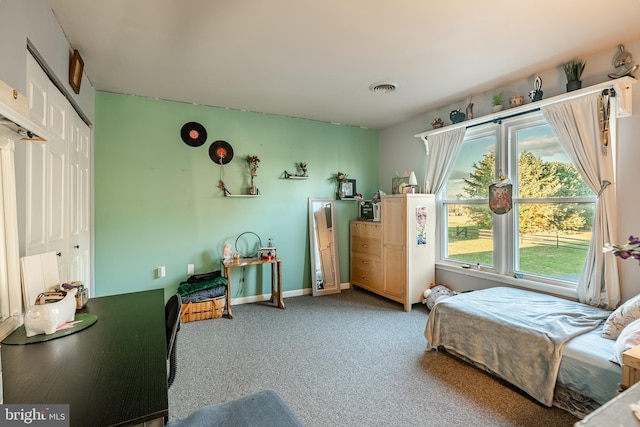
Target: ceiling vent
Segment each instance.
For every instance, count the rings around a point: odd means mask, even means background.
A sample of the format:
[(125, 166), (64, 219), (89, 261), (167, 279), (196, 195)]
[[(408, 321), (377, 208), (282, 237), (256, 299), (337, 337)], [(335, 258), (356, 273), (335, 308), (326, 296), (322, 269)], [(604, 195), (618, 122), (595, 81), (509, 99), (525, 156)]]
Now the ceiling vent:
[(370, 90), (375, 93), (388, 93), (393, 92), (398, 88), (398, 84), (393, 82), (379, 82), (371, 85), (369, 87)]

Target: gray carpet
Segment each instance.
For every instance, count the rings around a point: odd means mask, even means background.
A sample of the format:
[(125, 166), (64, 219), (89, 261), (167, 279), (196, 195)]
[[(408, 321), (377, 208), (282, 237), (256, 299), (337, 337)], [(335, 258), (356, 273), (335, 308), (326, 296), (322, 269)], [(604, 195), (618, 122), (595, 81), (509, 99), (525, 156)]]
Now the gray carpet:
[(542, 406), (507, 384), (443, 352), (425, 352), (426, 343), (423, 334), (428, 312), (425, 306), (415, 304), (412, 312), (404, 313), (401, 305), (357, 289), (322, 297), (303, 296), (285, 299), (286, 310), (280, 310), (265, 302), (233, 306), (234, 319), (221, 318), (183, 324), (178, 337), (178, 367), (175, 381), (169, 391), (170, 420), (183, 418), (202, 406), (234, 400), (263, 389), (274, 389), (307, 427), (348, 426), (571, 426), (578, 420), (562, 410)]

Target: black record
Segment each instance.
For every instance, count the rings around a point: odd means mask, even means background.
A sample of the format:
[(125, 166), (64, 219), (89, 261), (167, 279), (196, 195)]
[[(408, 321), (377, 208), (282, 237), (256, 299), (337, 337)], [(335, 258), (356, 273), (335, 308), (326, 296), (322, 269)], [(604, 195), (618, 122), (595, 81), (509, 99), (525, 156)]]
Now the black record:
[(181, 137), (184, 142), (188, 145), (193, 147), (197, 147), (202, 145), (206, 142), (207, 134), (206, 129), (200, 124), (196, 122), (187, 122), (181, 129)]
[(215, 163), (223, 165), (228, 163), (232, 160), (233, 156), (233, 150), (230, 144), (225, 141), (219, 140), (212, 143), (209, 149), (209, 156)]

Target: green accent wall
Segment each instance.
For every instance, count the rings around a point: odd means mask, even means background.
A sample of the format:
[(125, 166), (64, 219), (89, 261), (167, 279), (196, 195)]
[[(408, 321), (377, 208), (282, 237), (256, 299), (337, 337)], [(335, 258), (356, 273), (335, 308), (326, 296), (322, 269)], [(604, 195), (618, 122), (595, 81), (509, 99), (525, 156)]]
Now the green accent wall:
[[(229, 242), (233, 247), (240, 233), (250, 231), (259, 235), (264, 246), (271, 237), (283, 262), (283, 291), (311, 288), (309, 250), (308, 197), (334, 197), (335, 187), (328, 178), (338, 171), (347, 172), (349, 178), (356, 179), (356, 190), (368, 199), (377, 191), (379, 152), (378, 131), (292, 118), (101, 92), (97, 92), (94, 146), (95, 201), (95, 297), (164, 287), (167, 295), (174, 292), (180, 282), (187, 278), (187, 264), (195, 264), (196, 274), (220, 269), (223, 245)], [(270, 267), (251, 267), (234, 269), (232, 277), (232, 298), (270, 293)], [(337, 201), (341, 283), (349, 282), (349, 221), (358, 217), (358, 204), (354, 201)], [(250, 176), (245, 159), (247, 155), (258, 155), (260, 162), (255, 184), (262, 195), (255, 198), (225, 198), (217, 185), (221, 176), (232, 194), (246, 194)], [(190, 147), (181, 140), (180, 131), (184, 124), (193, 121), (201, 123), (208, 132), (206, 143), (199, 147)], [(216, 140), (226, 140), (234, 150), (233, 160), (222, 167), (211, 160), (208, 153), (209, 147)], [(307, 161), (309, 180), (283, 180), (283, 171), (296, 173), (295, 163)], [(166, 266), (166, 277), (157, 278), (155, 269), (160, 266)], [(246, 244), (254, 236), (248, 234)], [(241, 251), (244, 237), (239, 243)]]

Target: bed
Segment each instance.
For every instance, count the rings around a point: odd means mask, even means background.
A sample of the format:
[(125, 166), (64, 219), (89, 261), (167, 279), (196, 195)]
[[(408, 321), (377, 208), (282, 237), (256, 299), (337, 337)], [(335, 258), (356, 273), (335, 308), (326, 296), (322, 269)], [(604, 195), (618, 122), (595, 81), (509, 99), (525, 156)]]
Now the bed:
[(581, 418), (613, 397), (618, 389), (621, 378), (621, 367), (610, 361), (615, 340), (602, 338), (602, 327), (611, 312), (549, 295), (507, 287), (497, 287), (477, 291), (462, 293), (444, 300), (434, 306), (428, 318), (424, 334), (427, 341), (427, 350), (441, 348), (509, 382), (545, 406), (557, 406)]

